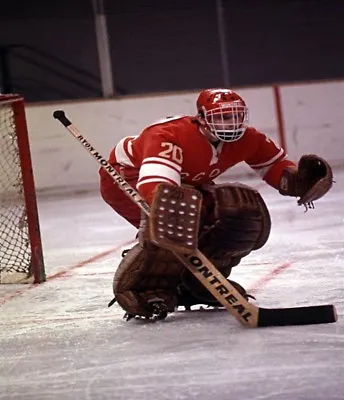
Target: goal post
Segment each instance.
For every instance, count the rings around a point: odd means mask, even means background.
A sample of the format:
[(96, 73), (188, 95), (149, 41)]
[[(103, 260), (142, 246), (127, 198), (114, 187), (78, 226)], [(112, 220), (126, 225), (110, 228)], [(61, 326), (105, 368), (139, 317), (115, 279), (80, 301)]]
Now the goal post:
[(24, 100), (22, 96), (13, 94), (14, 95), (0, 95), (0, 283), (40, 283), (46, 280), (45, 274), (36, 196), (25, 112)]

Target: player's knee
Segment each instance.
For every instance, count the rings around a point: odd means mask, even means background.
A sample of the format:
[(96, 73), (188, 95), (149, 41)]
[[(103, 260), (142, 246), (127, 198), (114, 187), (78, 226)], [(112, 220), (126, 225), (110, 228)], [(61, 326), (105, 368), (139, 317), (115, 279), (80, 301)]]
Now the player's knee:
[(213, 259), (217, 267), (224, 273), (230, 273), (231, 268), (239, 264), (240, 260), (252, 251), (262, 247), (268, 239), (270, 233), (271, 225), (270, 216), (264, 201), (258, 192), (247, 186), (236, 184), (230, 184), (226, 185), (219, 185), (214, 188), (215, 208), (215, 222), (210, 228), (208, 227), (201, 232), (199, 243), (200, 249), (209, 257)]
[(217, 205), (221, 236), (227, 235), (229, 242), (234, 241), (233, 246), (237, 245), (239, 249), (241, 245), (243, 250), (253, 250), (262, 247), (268, 239), (271, 228), (271, 221), (269, 212), (264, 201), (259, 192), (248, 186), (239, 184), (225, 185), (219, 186), (216, 190)]

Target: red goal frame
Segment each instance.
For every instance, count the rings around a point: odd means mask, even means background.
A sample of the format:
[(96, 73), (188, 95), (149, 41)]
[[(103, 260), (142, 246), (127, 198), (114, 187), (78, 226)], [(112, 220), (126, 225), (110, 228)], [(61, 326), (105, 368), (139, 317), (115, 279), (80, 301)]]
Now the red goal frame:
[(31, 251), (31, 262), (28, 279), (31, 275), (33, 278), (33, 283), (40, 283), (46, 280), (40, 228), (38, 213), (37, 200), (33, 172), (26, 117), (24, 102), (24, 98), (20, 95), (14, 94), (6, 95), (0, 95), (0, 104), (8, 103), (12, 107), (14, 120), (17, 143), (19, 151), (20, 166), (23, 182), (24, 196), (27, 219), (29, 239)]

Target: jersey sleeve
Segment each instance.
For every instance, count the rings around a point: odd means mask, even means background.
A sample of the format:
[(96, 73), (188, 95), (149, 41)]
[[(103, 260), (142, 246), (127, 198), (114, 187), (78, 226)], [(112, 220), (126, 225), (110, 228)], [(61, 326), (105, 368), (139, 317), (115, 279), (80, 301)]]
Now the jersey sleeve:
[(140, 168), (138, 181), (136, 187), (142, 197), (151, 205), (154, 195), (154, 190), (159, 183), (165, 182), (174, 185), (181, 185), (181, 175), (183, 156), (183, 152), (180, 146), (177, 145), (175, 136), (173, 129), (166, 124), (160, 125), (155, 125), (146, 129), (142, 134), (142, 162)]
[(296, 167), (296, 165), (293, 161), (289, 160), (284, 149), (280, 147), (271, 139), (264, 134), (253, 128), (247, 128), (250, 129), (249, 133), (252, 151), (248, 158), (244, 161), (271, 186), (277, 189), (279, 188), (279, 184), (282, 172), (287, 167)]

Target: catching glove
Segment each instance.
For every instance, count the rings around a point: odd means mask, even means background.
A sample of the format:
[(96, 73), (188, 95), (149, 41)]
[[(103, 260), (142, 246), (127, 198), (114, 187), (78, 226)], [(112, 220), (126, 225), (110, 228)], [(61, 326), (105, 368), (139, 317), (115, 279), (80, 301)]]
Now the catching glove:
[(292, 168), (287, 168), (283, 171), (280, 182), (279, 192), (283, 195), (298, 197), (297, 205), (303, 205), (307, 208), (313, 208), (313, 201), (314, 201), (322, 197), (331, 189), (333, 182), (333, 175), (332, 170), (328, 162), (316, 155), (311, 154), (307, 155), (303, 155), (299, 161), (297, 170)]

